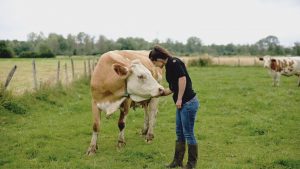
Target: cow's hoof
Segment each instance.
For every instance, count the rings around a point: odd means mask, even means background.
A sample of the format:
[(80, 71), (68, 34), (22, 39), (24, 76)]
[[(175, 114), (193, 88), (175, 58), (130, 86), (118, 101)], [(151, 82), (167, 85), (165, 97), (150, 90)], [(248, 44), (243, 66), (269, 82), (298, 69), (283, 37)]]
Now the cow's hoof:
[(152, 134), (147, 134), (145, 138), (145, 140), (147, 143), (151, 143), (153, 141), (154, 137), (154, 135)]
[(126, 142), (124, 141), (119, 140), (117, 145), (117, 149), (118, 147), (119, 149), (125, 147), (126, 146)]
[(95, 154), (97, 149), (98, 149), (98, 146), (96, 145), (90, 145), (86, 153), (86, 155), (91, 156)]
[(146, 135), (148, 131), (149, 130), (142, 129), (140, 133), (141, 136), (146, 136)]

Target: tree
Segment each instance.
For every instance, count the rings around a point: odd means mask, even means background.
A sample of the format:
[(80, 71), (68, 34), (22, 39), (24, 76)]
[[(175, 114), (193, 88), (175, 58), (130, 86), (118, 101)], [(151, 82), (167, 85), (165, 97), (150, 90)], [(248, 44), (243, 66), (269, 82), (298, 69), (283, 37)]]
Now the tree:
[(295, 44), (294, 42), (293, 53), (294, 55), (299, 56), (300, 56), (300, 42), (296, 42)]
[(44, 58), (51, 58), (55, 57), (55, 55), (51, 50), (46, 44), (40, 44), (39, 49), (39, 57)]
[(201, 51), (202, 44), (201, 40), (197, 37), (191, 37), (189, 38), (188, 38), (186, 46), (187, 51), (185, 52), (192, 53), (200, 53)]
[(0, 58), (11, 58), (15, 55), (14, 54), (12, 50), (8, 45), (6, 41), (1, 40), (0, 43)]
[(258, 41), (256, 44), (261, 52), (264, 54), (274, 55), (278, 54), (276, 52), (276, 50), (278, 51), (280, 50), (276, 49), (279, 45), (279, 41), (277, 37), (275, 36), (270, 35)]

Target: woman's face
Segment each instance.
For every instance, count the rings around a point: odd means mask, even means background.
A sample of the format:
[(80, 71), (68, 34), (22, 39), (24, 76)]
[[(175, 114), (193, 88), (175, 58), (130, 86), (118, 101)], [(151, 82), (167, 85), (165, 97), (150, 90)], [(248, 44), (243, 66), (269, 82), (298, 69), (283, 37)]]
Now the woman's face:
[(157, 59), (156, 61), (152, 61), (153, 64), (158, 67), (163, 68), (163, 66), (164, 66), (166, 62), (165, 61), (161, 59)]

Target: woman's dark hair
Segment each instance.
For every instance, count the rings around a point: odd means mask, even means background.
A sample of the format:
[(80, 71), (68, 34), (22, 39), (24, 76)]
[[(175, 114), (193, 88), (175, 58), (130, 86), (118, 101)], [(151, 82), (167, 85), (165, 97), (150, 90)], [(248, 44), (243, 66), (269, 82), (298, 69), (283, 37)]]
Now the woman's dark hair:
[(168, 57), (172, 57), (169, 52), (165, 49), (157, 45), (151, 50), (151, 51), (149, 55), (149, 59), (153, 61), (156, 61), (158, 59), (162, 59), (164, 60), (168, 58)]

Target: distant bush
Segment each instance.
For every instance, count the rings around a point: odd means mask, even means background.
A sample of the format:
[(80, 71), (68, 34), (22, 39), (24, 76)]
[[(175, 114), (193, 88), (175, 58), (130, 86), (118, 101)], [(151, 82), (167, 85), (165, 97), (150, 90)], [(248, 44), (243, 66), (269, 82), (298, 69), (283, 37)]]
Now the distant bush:
[(44, 51), (43, 53), (39, 53), (32, 51), (24, 51), (26, 52), (22, 52), (19, 56), (21, 58), (53, 58), (55, 57), (54, 53), (53, 53), (50, 51)]
[(19, 56), (21, 58), (34, 58), (38, 57), (38, 53), (37, 52), (29, 51), (23, 51), (25, 52), (21, 52)]
[(38, 57), (43, 58), (54, 58), (55, 56), (53, 52), (49, 50), (50, 51), (45, 51), (39, 54)]
[(189, 65), (192, 66), (200, 66), (204, 67), (202, 66), (207, 66), (212, 64), (212, 59), (209, 57), (201, 57), (196, 59), (192, 59), (189, 61)]

